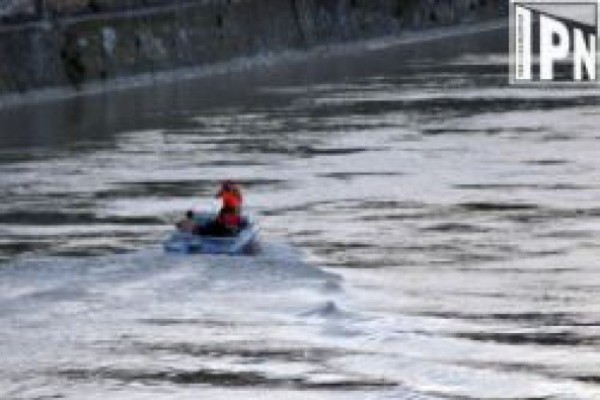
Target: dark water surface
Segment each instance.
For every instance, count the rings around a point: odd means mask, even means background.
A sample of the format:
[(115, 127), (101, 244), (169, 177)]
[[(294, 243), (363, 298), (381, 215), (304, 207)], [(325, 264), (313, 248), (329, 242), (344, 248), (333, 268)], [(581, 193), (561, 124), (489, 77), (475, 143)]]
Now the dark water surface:
[[(198, 399), (429, 399), (600, 399), (600, 275), (598, 270), (600, 207), (600, 94), (598, 90), (507, 88), (506, 32), (497, 31), (406, 46), (369, 45), (336, 57), (318, 56), (240, 73), (66, 101), (5, 109), (0, 112), (0, 379), (0, 399)], [(262, 222), (263, 252), (255, 257), (182, 257), (162, 254), (160, 244), (178, 216), (189, 207), (210, 208), (216, 182), (231, 176), (244, 184), (248, 207)]]

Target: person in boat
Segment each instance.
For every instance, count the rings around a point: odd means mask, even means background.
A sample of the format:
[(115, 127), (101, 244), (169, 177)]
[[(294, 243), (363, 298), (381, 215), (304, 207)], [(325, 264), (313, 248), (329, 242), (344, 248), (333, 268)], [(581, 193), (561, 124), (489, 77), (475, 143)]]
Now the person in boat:
[(183, 232), (192, 233), (196, 230), (197, 226), (196, 222), (194, 220), (194, 214), (192, 210), (188, 210), (185, 215), (185, 218), (177, 223), (176, 226), (179, 231)]
[(216, 197), (221, 199), (222, 204), (216, 221), (226, 232), (234, 233), (238, 231), (242, 224), (242, 209), (243, 199), (239, 185), (236, 184), (231, 181), (226, 181), (221, 184), (221, 187), (216, 196)]
[(221, 188), (215, 196), (222, 200), (221, 208), (215, 220), (211, 223), (203, 227), (198, 227), (194, 232), (201, 235), (218, 236), (228, 236), (235, 235), (239, 230), (243, 228), (244, 221), (242, 217), (242, 209), (243, 199), (240, 187), (231, 181), (226, 181), (221, 184)]

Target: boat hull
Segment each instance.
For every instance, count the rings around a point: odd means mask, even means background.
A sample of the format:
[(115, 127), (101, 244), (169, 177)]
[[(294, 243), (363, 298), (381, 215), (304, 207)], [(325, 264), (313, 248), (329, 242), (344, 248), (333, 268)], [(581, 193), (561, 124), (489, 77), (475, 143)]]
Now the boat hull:
[[(176, 232), (172, 234), (164, 244), (164, 250), (171, 253), (190, 254), (216, 254), (237, 255), (248, 254), (252, 249), (256, 247), (258, 236), (258, 226), (253, 222), (248, 220), (243, 228), (238, 234), (231, 236), (217, 236), (199, 235), (186, 232)], [(205, 223), (213, 218), (203, 215), (198, 218), (200, 223)]]

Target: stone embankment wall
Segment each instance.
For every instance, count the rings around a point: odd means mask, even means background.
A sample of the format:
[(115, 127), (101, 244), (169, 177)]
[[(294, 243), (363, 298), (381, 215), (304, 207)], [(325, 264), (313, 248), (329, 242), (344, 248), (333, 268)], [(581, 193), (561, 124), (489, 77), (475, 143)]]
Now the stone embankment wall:
[(78, 87), (85, 83), (185, 67), (208, 65), (239, 57), (291, 49), (300, 49), (327, 43), (342, 42), (400, 33), (404, 31), (485, 20), (500, 17), (507, 0), (0, 0), (0, 93), (24, 92), (32, 89), (59, 86)]

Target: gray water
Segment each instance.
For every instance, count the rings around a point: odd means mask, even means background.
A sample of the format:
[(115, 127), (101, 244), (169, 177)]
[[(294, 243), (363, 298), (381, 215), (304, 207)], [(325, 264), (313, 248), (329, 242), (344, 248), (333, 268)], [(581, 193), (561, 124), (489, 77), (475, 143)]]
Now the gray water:
[[(600, 93), (594, 89), (507, 88), (506, 31), (497, 31), (409, 45), (373, 42), (330, 57), (321, 52), (291, 61), (233, 74), (70, 100), (5, 109), (0, 114), (0, 399), (430, 399), (600, 399), (600, 276), (598, 272), (600, 205), (600, 137), (598, 133)], [(262, 251), (253, 257), (183, 256), (163, 254), (160, 243), (187, 208), (214, 209), (213, 193), (219, 179), (234, 178), (243, 183), (247, 205), (262, 226)]]

